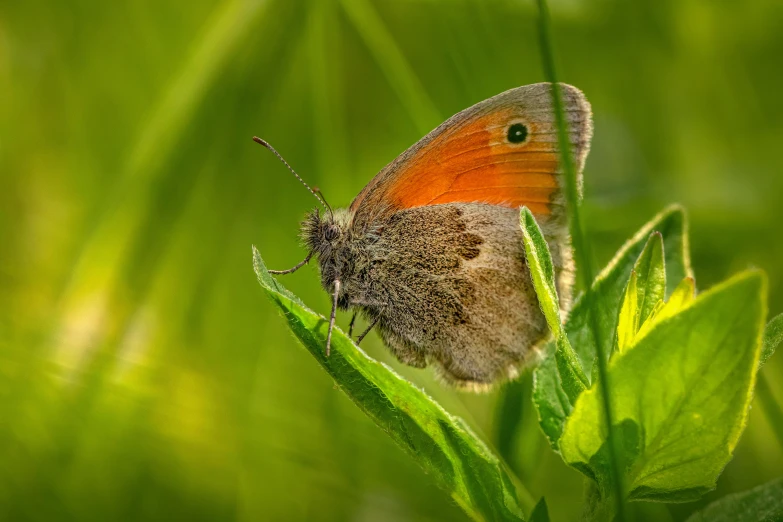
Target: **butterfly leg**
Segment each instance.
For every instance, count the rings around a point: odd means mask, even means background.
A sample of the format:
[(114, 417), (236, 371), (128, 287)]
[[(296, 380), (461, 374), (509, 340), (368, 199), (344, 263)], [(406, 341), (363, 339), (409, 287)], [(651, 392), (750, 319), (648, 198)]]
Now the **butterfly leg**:
[(337, 306), (338, 298), (340, 290), (341, 284), (339, 280), (335, 280), (334, 285), (333, 305), (331, 311), (326, 343), (326, 356), (328, 357), (330, 353), (331, 338), (335, 322)]
[(310, 252), (305, 259), (292, 268), (285, 270), (267, 270), (271, 274), (280, 275), (292, 273), (296, 271), (302, 267), (307, 264), (313, 255), (313, 252)]
[(352, 334), (354, 326), (355, 321), (357, 314), (358, 313), (354, 312), (350, 321), (349, 326), (349, 330), (348, 334), (352, 339)]
[(365, 330), (355, 341), (358, 346), (363, 339), (371, 330), (377, 323), (379, 319), (380, 318), (376, 317)]

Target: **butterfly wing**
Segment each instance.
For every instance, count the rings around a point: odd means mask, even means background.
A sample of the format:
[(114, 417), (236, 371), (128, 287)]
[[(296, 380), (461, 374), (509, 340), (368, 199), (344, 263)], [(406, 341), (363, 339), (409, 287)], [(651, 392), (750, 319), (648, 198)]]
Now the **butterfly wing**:
[[(514, 375), (516, 368), (526, 360), (534, 346), (547, 336), (546, 320), (540, 310), (526, 263), (517, 209), (473, 203), (449, 203), (400, 210), (384, 223), (383, 230), (367, 250), (368, 260), (360, 277), (349, 280), (348, 285), (362, 285), (350, 288), (352, 294), (361, 296), (361, 307), (369, 318), (376, 320), (378, 333), (394, 355), (403, 363), (418, 367), (433, 365), (446, 381), (458, 387), (478, 391), (501, 379)], [(552, 252), (556, 272), (562, 265), (562, 249), (556, 244)]]
[[(349, 279), (345, 290), (356, 298), (351, 303), (377, 322), (380, 335), (400, 361), (419, 367), (433, 362), (450, 383), (478, 390), (513, 372), (547, 334), (546, 322), (540, 311), (525, 260), (517, 208), (527, 206), (535, 214), (552, 252), (562, 308), (567, 308), (572, 277), (571, 256), (564, 210), (563, 184), (551, 84), (537, 84), (506, 91), (453, 116), (384, 168), (352, 202), (350, 216), (353, 231), (370, 238), (362, 267), (354, 266), (355, 276)], [(561, 85), (573, 156), (580, 178), (592, 131), (590, 106), (578, 88)]]
[[(449, 203), (483, 203), (512, 208), (526, 206), (537, 216), (563, 217), (564, 203), (557, 131), (552, 103), (552, 84), (540, 83), (512, 89), (488, 99), (457, 114), (435, 129), (379, 172), (351, 204), (354, 226), (362, 227), (385, 218), (401, 209)], [(591, 107), (580, 90), (560, 83), (574, 160), (581, 184), (581, 173), (592, 135)]]

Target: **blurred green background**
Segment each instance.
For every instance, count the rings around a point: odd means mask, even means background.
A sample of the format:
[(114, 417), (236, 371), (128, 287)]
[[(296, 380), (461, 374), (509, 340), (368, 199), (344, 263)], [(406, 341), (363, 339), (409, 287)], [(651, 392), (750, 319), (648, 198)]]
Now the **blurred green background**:
[[(251, 244), (257, 244), (271, 268), (288, 268), (305, 256), (297, 237), (298, 221), (316, 202), (270, 153), (249, 141), (254, 133), (269, 140), (310, 183), (319, 186), (332, 204), (345, 206), (380, 168), (452, 113), (509, 88), (543, 80), (532, 0), (298, 0), (190, 1), (7, 0), (0, 2), (0, 520), (263, 520), (384, 521), (465, 520), (457, 506), (339, 391), (296, 342), (257, 286), (251, 267)], [(698, 0), (551, 0), (553, 31), (560, 78), (584, 90), (595, 112), (595, 138), (585, 173), (585, 212), (596, 259), (602, 265), (631, 233), (669, 202), (681, 202), (690, 212), (693, 265), (701, 290), (750, 265), (765, 269), (770, 279), (770, 313), (783, 312), (783, 153), (783, 67), (783, 1), (738, 2)], [(573, 520), (579, 515), (583, 484), (579, 474), (563, 465), (541, 436), (528, 401), (529, 376), (510, 387), (509, 394), (521, 400), (501, 409), (497, 393), (483, 396), (460, 395), (436, 383), (429, 372), (402, 368), (371, 335), (364, 348), (422, 386), (452, 411), (465, 417), (485, 441), (500, 449), (532, 498), (547, 497), (554, 520)], [(648, 520), (681, 520), (705, 501), (759, 484), (783, 473), (783, 453), (766, 411), (756, 400), (738, 450), (715, 491), (699, 504), (642, 506)], [(284, 283), (318, 311), (327, 312), (329, 304), (313, 266), (286, 278)], [(783, 405), (783, 357), (777, 356), (761, 372)]]

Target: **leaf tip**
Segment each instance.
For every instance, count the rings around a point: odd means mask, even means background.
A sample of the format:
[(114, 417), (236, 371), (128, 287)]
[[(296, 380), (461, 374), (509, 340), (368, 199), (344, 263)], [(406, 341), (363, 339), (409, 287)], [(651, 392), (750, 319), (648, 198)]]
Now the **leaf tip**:
[(759, 268), (750, 268), (730, 279), (731, 280), (738, 284), (746, 284), (750, 286), (758, 288), (762, 296), (766, 296), (766, 290), (768, 282), (768, 277), (765, 271)]
[(672, 203), (663, 209), (660, 214), (662, 220), (667, 218), (676, 216), (682, 218), (683, 221), (687, 219), (687, 212), (685, 208), (682, 204), (678, 203)]
[(260, 276), (260, 272), (264, 267), (264, 265), (260, 253), (255, 245), (251, 245), (252, 251), (253, 261), (253, 265), (256, 275)]
[(541, 497), (540, 499), (534, 507), (530, 514), (529, 521), (532, 522), (549, 522), (550, 518), (549, 517), (547, 504), (544, 497)]
[(520, 209), (520, 222), (525, 226), (530, 225), (531, 221), (535, 221), (534, 217), (532, 213), (528, 207), (522, 206)]

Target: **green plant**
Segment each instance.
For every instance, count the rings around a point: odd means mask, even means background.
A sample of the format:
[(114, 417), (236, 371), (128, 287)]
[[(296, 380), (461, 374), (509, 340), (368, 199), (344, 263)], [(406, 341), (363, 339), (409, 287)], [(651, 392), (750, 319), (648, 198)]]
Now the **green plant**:
[[(598, 395), (595, 347), (587, 341), (585, 314), (589, 305), (597, 312), (599, 325), (611, 346), (607, 368), (612, 380), (610, 396), (615, 421), (611, 430), (622, 451), (620, 460), (622, 500), (650, 500), (677, 502), (692, 500), (713, 488), (743, 429), (761, 355), (763, 322), (765, 315), (765, 277), (758, 271), (746, 271), (696, 297), (688, 260), (686, 224), (682, 210), (674, 206), (654, 218), (626, 243), (594, 282), (589, 293), (578, 298), (566, 324), (560, 325), (549, 253), (538, 226), (527, 209), (522, 209), (521, 220), (529, 262), (539, 298), (555, 336), (534, 373), (534, 398), (542, 430), (565, 461), (586, 476), (589, 484), (585, 516), (592, 520), (610, 519), (614, 514), (613, 479), (608, 467), (607, 430), (603, 429), (603, 411)], [(336, 384), (445, 488), (466, 511), (477, 520), (521, 520), (521, 508), (510, 474), (499, 460), (459, 419), (451, 416), (424, 393), (360, 350), (338, 328), (331, 358), (323, 356), (326, 322), (269, 276), (258, 251), (254, 249), (254, 263), (259, 282), (285, 314), (294, 333), (335, 380)], [(771, 322), (764, 351), (769, 357), (778, 341), (779, 317)]]
[[(565, 322), (560, 316), (551, 257), (542, 233), (528, 208), (521, 209), (520, 220), (527, 258), (539, 302), (553, 336), (534, 371), (533, 398), (542, 432), (563, 461), (587, 477), (584, 520), (624, 520), (628, 501), (685, 502), (695, 500), (712, 489), (730, 459), (745, 425), (758, 371), (783, 338), (783, 321), (779, 315), (765, 329), (767, 283), (764, 273), (754, 270), (743, 272), (698, 295), (690, 266), (686, 220), (682, 208), (670, 207), (650, 221), (622, 247), (595, 279), (579, 210), (578, 194), (559, 93), (555, 88), (553, 100), (558, 127), (578, 273), (583, 291)], [(550, 520), (543, 497), (535, 506), (523, 489), (520, 501), (511, 472), (463, 423), (389, 368), (370, 359), (337, 327), (333, 340), (333, 358), (323, 356), (327, 322), (269, 276), (258, 251), (254, 247), (254, 265), (259, 283), (285, 314), (294, 333), (335, 380), (338, 386), (408, 453), (476, 520), (523, 520), (523, 508), (531, 510), (530, 520)], [(690, 519), (703, 520), (724, 509), (736, 514), (735, 520), (749, 521), (780, 512), (779, 480), (744, 494), (725, 497)], [(556, 84), (545, 1), (539, 0), (541, 47), (547, 80)]]

